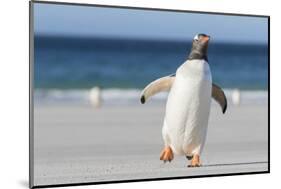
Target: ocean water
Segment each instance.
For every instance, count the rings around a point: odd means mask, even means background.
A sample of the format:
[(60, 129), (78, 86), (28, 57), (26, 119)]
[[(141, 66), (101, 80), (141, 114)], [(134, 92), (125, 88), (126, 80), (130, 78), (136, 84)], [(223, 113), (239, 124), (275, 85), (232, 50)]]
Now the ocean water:
[[(35, 48), (34, 67), (35, 98), (42, 100), (67, 100), (78, 101), (87, 99), (88, 92), (92, 87), (97, 86), (101, 87), (104, 92), (105, 99), (113, 99), (125, 97), (125, 99), (135, 99), (143, 88), (150, 82), (157, 78), (175, 73), (176, 69), (185, 61), (189, 53), (191, 46), (191, 41), (175, 41), (135, 39), (100, 38), (64, 37), (60, 36), (35, 36), (34, 45)], [(243, 91), (251, 92), (260, 96), (267, 97), (268, 82), (268, 57), (267, 44), (225, 43), (217, 43), (214, 41), (210, 41), (208, 55), (209, 63), (212, 73), (213, 81), (226, 90), (239, 89)], [(165, 98), (165, 95), (160, 95), (159, 98)], [(264, 95), (260, 95), (262, 90)]]

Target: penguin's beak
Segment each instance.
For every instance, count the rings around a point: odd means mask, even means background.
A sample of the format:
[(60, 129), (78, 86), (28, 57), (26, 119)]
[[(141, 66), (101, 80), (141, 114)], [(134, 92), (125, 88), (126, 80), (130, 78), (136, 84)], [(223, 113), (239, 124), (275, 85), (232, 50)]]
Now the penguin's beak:
[(201, 39), (204, 43), (209, 41), (210, 40), (210, 36), (206, 35), (207, 36), (202, 37), (202, 39)]

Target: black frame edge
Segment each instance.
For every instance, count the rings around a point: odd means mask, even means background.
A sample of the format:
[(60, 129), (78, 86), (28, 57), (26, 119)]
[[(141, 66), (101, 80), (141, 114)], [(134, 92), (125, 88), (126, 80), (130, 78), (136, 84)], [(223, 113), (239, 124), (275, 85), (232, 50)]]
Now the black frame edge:
[(270, 97), (270, 17), (268, 17), (268, 171), (270, 174), (270, 165), (271, 167), (270, 161), (271, 163), (270, 158), (271, 158), (270, 155), (270, 118), (271, 120), (270, 113), (270, 102), (271, 104)]
[(34, 15), (33, 2), (29, 0), (29, 188), (33, 188), (34, 186), (34, 164), (33, 166), (34, 160), (34, 132), (33, 128), (34, 124), (33, 117), (34, 112), (33, 111), (33, 75), (34, 55), (34, 30), (33, 26), (34, 22), (33, 23)]
[(180, 177), (154, 178), (145, 179), (125, 180), (107, 181), (95, 182), (75, 183), (65, 184), (61, 184), (43, 185), (39, 185), (31, 187), (33, 188), (47, 188), (62, 187), (81, 186), (96, 185), (107, 184), (111, 184), (130, 183), (142, 182), (161, 181), (172, 180), (179, 179), (177, 180), (184, 179), (203, 178), (221, 177), (232, 176), (251, 175), (263, 174), (267, 174), (270, 172), (268, 171), (258, 171), (256, 172), (251, 172), (233, 173), (215, 174), (200, 176), (202, 175), (186, 176)]

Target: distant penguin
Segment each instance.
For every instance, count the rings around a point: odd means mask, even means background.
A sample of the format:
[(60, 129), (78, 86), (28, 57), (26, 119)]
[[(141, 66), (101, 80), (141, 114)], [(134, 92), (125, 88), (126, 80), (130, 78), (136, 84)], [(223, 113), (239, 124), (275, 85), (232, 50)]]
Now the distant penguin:
[(232, 93), (232, 100), (233, 104), (237, 106), (240, 105), (241, 101), (241, 95), (239, 89), (234, 89), (234, 91)]
[(90, 103), (94, 106), (92, 107), (99, 108), (100, 108), (102, 103), (101, 92), (101, 91), (100, 87), (96, 86), (97, 87), (93, 87), (89, 92), (89, 99)]
[(203, 34), (197, 34), (193, 39), (191, 51), (187, 59), (177, 70), (175, 74), (158, 79), (146, 86), (141, 95), (141, 103), (145, 103), (148, 99), (150, 97), (159, 92), (170, 90), (166, 105), (166, 111), (162, 131), (162, 135), (164, 142), (164, 148), (160, 155), (160, 160), (169, 161), (173, 160), (174, 154), (186, 156), (188, 160), (191, 160), (189, 167), (196, 167), (201, 166), (200, 156), (205, 143), (210, 109), (211, 101), (212, 96), (220, 105), (224, 114), (227, 107), (227, 101), (224, 93), (220, 87), (212, 83), (212, 78), (207, 56), (207, 52), (210, 36)]

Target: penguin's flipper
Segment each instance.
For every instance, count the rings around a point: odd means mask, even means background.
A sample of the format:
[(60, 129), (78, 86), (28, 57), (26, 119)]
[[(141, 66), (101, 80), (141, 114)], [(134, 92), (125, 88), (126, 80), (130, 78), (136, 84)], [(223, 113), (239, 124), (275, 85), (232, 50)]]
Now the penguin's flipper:
[(164, 91), (169, 91), (174, 81), (175, 77), (175, 75), (171, 75), (169, 76), (163, 77), (156, 80), (152, 82), (144, 88), (144, 89), (141, 94), (141, 98), (140, 100), (143, 105), (149, 98), (157, 93)]
[(223, 91), (220, 87), (213, 83), (212, 86), (212, 96), (220, 105), (222, 109), (222, 112), (225, 113), (227, 108), (227, 100), (225, 95)]

